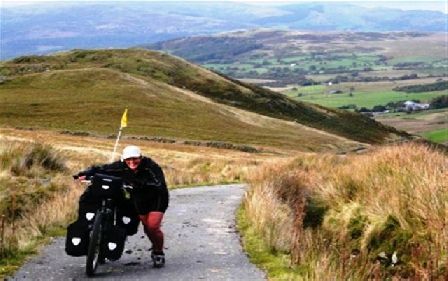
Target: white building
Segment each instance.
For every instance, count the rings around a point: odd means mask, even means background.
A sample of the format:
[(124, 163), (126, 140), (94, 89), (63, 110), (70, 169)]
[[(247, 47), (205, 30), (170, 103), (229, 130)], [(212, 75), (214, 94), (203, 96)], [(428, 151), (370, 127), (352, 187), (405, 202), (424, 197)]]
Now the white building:
[(431, 105), (424, 103), (417, 103), (413, 101), (408, 101), (404, 102), (404, 109), (407, 111), (414, 111), (425, 110), (429, 109), (429, 106)]

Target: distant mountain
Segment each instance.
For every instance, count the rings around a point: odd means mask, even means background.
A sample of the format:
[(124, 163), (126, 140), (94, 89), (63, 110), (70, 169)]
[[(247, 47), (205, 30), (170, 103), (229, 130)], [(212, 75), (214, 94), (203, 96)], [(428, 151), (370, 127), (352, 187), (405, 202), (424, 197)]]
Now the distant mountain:
[(172, 137), (184, 139), (228, 141), (242, 143), (311, 149), (337, 143), (342, 144), (350, 140), (368, 143), (381, 143), (394, 136), (405, 135), (390, 127), (382, 125), (367, 117), (354, 113), (295, 101), (281, 94), (259, 87), (243, 83), (212, 72), (183, 60), (163, 53), (138, 49), (122, 50), (80, 50), (49, 56), (30, 56), (22, 57), (0, 64), (0, 73), (3, 77), (0, 86), (0, 96), (2, 103), (0, 110), (0, 126), (32, 127), (48, 129), (113, 133), (116, 129), (110, 122), (112, 116), (119, 120), (123, 108), (128, 107), (133, 120), (128, 132), (134, 135)]
[(265, 27), (285, 28), (316, 31), (339, 31), (343, 30), (362, 31), (445, 31), (446, 15), (441, 12), (429, 11), (404, 11), (396, 9), (367, 8), (345, 3), (311, 3), (287, 5), (268, 6), (231, 2), (62, 2), (46, 2), (35, 5), (26, 5), (14, 7), (1, 6), (1, 46), (0, 59), (4, 60), (26, 54), (46, 54), (52, 52), (77, 48), (98, 48), (127, 47), (187, 36), (206, 35), (227, 31)]
[[(278, 8), (287, 14), (280, 16), (267, 17), (254, 21), (255, 23), (265, 27), (270, 27), (283, 26), (291, 29), (295, 29), (311, 31), (352, 31), (375, 32), (400, 31), (441, 32), (446, 31), (446, 15), (441, 12), (433, 11), (405, 11), (397, 9), (383, 8), (368, 8), (346, 3), (330, 3), (313, 3), (286, 5)], [(404, 1), (403, 5), (407, 5)]]

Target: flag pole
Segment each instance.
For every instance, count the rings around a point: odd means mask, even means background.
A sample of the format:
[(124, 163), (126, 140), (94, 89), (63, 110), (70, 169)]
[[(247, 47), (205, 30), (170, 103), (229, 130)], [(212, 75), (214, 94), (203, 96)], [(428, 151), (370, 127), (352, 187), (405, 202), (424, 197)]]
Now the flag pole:
[(111, 156), (110, 162), (113, 162), (115, 157), (116, 150), (119, 142), (119, 140), (121, 136), (122, 131), (122, 127), (120, 126), (119, 132), (115, 142), (114, 148), (113, 152)]
[(126, 108), (122, 116), (121, 120), (121, 124), (120, 126), (118, 135), (115, 142), (114, 149), (111, 156), (111, 160), (109, 161), (113, 162), (115, 157), (115, 155), (118, 145), (122, 133), (122, 129), (125, 127), (127, 127), (127, 113), (128, 109)]

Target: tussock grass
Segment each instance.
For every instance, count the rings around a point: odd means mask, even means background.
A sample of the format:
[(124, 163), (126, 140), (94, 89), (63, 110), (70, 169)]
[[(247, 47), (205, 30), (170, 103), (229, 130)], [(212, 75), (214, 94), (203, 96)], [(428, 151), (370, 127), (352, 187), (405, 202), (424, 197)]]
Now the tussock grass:
[(74, 205), (75, 199), (80, 193), (79, 189), (68, 186), (64, 178), (67, 168), (59, 152), (47, 145), (31, 142), (15, 142), (0, 140), (0, 189), (1, 193), (0, 200), (0, 277), (15, 269), (26, 255), (33, 252), (45, 235), (52, 231), (55, 227), (65, 225), (69, 216), (73, 214), (76, 209)]
[(351, 155), (344, 157), (329, 155), (305, 155), (286, 163), (276, 163), (262, 167), (250, 180), (252, 186), (245, 201), (245, 208), (249, 220), (273, 249), (290, 254), (292, 264), (302, 269), (296, 278), (307, 280), (361, 280), (370, 279), (409, 278), (414, 280), (442, 279), (448, 277), (448, 230), (447, 226), (448, 204), (448, 182), (447, 178), (448, 160), (447, 156), (423, 145), (405, 144), (404, 145), (379, 148), (364, 155)]

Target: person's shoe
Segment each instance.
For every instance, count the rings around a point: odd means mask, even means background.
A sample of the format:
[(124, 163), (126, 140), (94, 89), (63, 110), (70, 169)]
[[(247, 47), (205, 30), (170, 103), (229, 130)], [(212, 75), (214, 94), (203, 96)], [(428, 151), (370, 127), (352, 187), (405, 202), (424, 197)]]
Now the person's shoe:
[(153, 262), (153, 266), (157, 268), (160, 268), (164, 266), (165, 264), (165, 256), (163, 252), (159, 253), (154, 253), (154, 251), (151, 255), (152, 260)]

